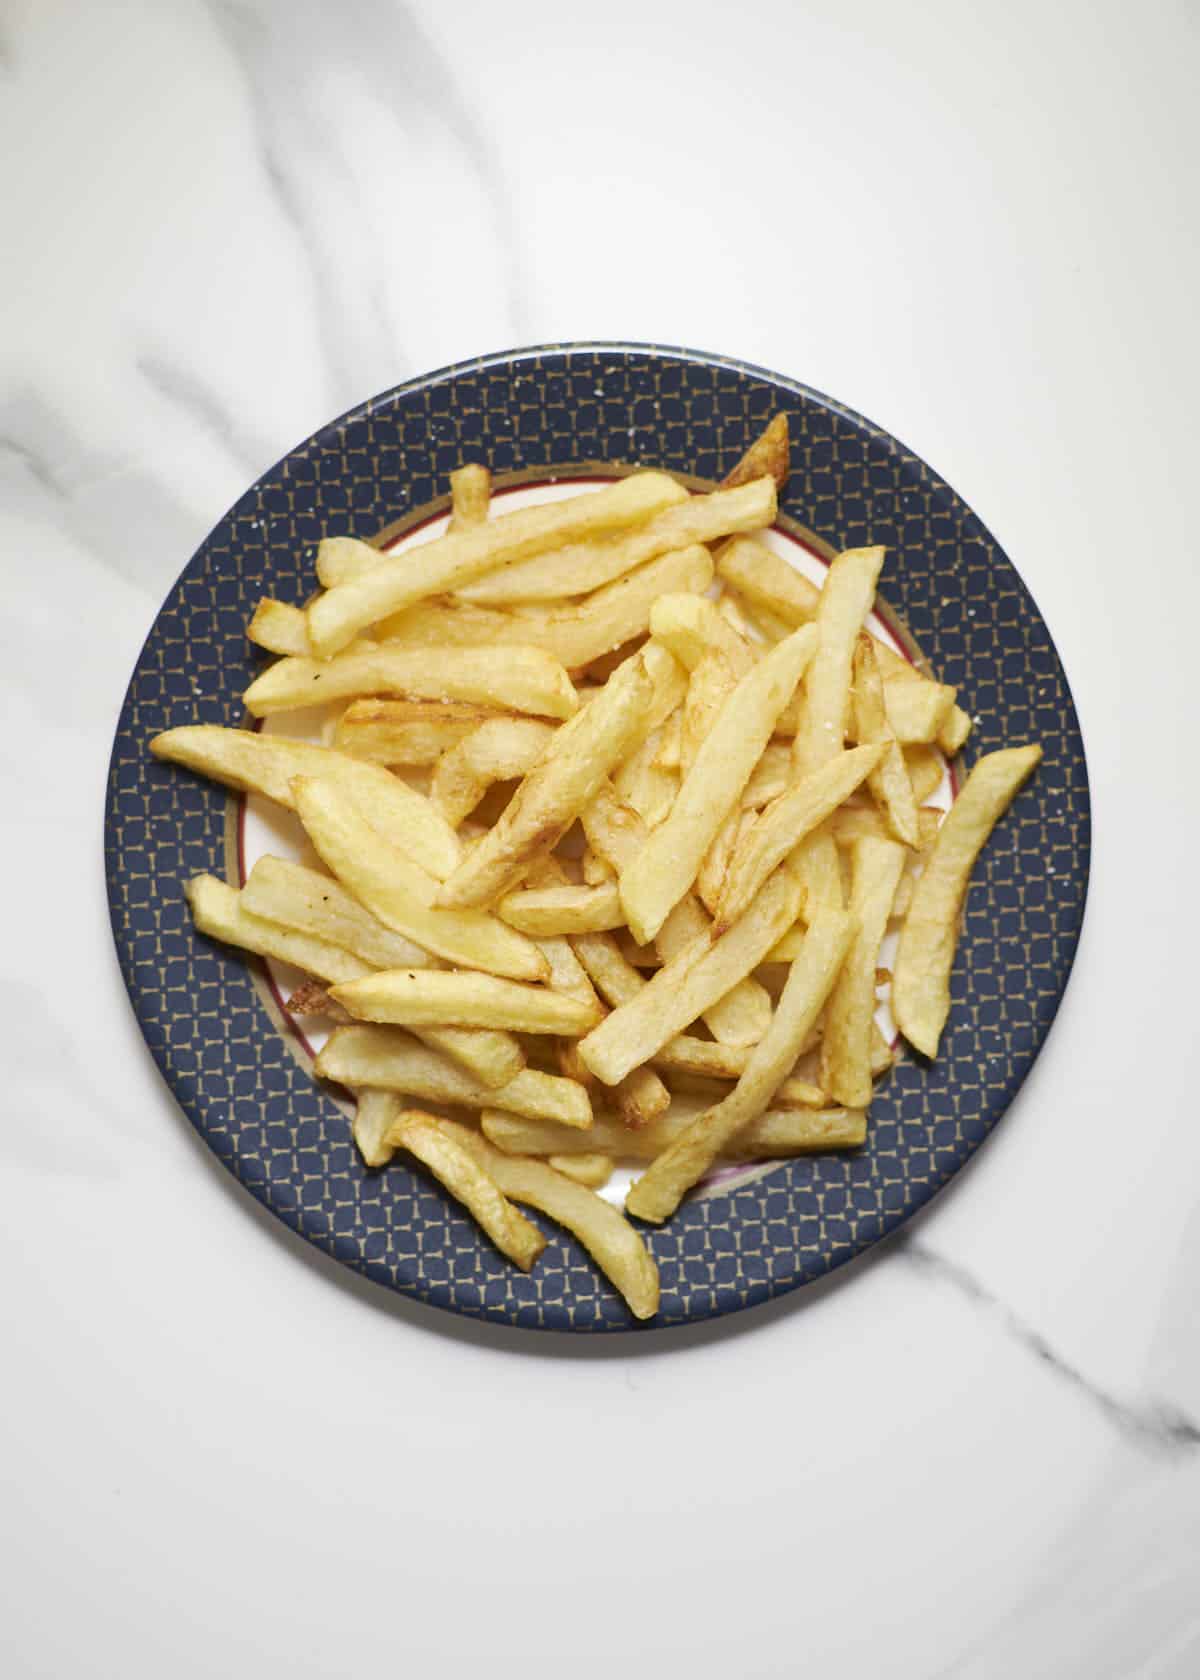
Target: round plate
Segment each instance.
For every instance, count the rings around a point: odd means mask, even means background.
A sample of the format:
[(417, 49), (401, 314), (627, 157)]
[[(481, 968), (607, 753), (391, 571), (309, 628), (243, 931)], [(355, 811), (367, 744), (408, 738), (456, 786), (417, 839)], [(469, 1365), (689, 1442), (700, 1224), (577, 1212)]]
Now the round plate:
[(579, 1331), (632, 1329), (636, 1321), (575, 1241), (546, 1224), (551, 1243), (529, 1277), (508, 1264), (427, 1176), (400, 1163), (376, 1173), (361, 1166), (344, 1113), (313, 1080), (273, 1021), (246, 960), (194, 934), (181, 887), (196, 872), (226, 873), (226, 791), (151, 758), (145, 745), (154, 732), (188, 723), (242, 724), (241, 694), (257, 666), (244, 626), (263, 594), (301, 603), (312, 590), (312, 549), (322, 535), (373, 533), (445, 508), (447, 474), (465, 460), (485, 460), (499, 482), (607, 463), (655, 465), (715, 484), (779, 408), (792, 422), (792, 473), (780, 511), (831, 549), (885, 543), (880, 595), (978, 722), (964, 757), (1036, 739), (1046, 750), (1041, 767), (992, 836), (975, 870), (953, 974), (951, 1015), (934, 1065), (903, 1058), (877, 1091), (864, 1148), (849, 1155), (797, 1159), (685, 1203), (667, 1226), (644, 1232), (662, 1276), (660, 1326), (694, 1322), (751, 1306), (819, 1277), (878, 1241), (930, 1199), (972, 1155), (1005, 1111), (1044, 1041), (1068, 980), (1085, 908), (1091, 817), (1083, 746), (1068, 684), (1047, 627), (1012, 564), (962, 500), (903, 445), (863, 418), (804, 386), (757, 368), (680, 348), (590, 344), (538, 347), (465, 363), (396, 388), (326, 426), (262, 477), (215, 528), (170, 592), (136, 664), (114, 739), (106, 814), (106, 865), (112, 925), (123, 974), (147, 1044), (184, 1111), (216, 1155), (257, 1199), (313, 1244), (385, 1286), (458, 1313), (524, 1327)]

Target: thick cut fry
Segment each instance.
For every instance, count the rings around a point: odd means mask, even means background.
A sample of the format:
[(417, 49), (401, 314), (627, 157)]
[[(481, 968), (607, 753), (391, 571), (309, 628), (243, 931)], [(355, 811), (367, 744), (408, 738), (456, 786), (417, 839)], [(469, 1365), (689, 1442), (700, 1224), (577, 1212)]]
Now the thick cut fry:
[(430, 875), (443, 880), (457, 865), (461, 854), (457, 837), (426, 798), (384, 768), (317, 745), (253, 731), (201, 725), (176, 728), (153, 737), (149, 748), (156, 757), (176, 762), (235, 789), (259, 793), (290, 809), (296, 809), (292, 783), (295, 777), (330, 778), (364, 805), (371, 827)]
[(711, 733), (702, 745), (667, 818), (621, 876), (621, 896), (631, 930), (642, 943), (655, 936), (671, 910), (694, 881), (704, 855), (729, 811), (735, 808), (757, 760), (770, 737), (778, 713), (789, 700), (815, 649), (816, 631), (806, 627), (772, 650), (744, 677), (722, 707)]
[(671, 1094), (657, 1073), (650, 1066), (635, 1068), (612, 1090), (612, 1100), (625, 1125), (633, 1130), (644, 1127), (666, 1112), (671, 1102)]
[(331, 995), (358, 1019), (413, 1027), (434, 1026), (493, 1028), (517, 1032), (571, 1034), (587, 1030), (592, 1011), (572, 997), (484, 974), (422, 970), (387, 970), (333, 988)]
[(956, 694), (955, 688), (920, 678), (914, 680), (893, 676), (885, 678), (883, 685), (887, 719), (895, 738), (903, 745), (936, 742), (953, 713)]
[(716, 920), (718, 930), (728, 926), (743, 913), (769, 874), (860, 785), (878, 763), (883, 748), (875, 744), (841, 752), (819, 768), (793, 782), (789, 790), (766, 806), (739, 842), (731, 861)]
[(384, 551), (370, 543), (348, 536), (323, 538), (318, 544), (316, 562), (316, 573), (321, 586), (327, 589), (363, 575), (373, 570), (387, 557)]
[(518, 1202), (534, 1207), (573, 1233), (622, 1296), (636, 1318), (649, 1319), (658, 1311), (659, 1285), (657, 1269), (639, 1234), (616, 1208), (589, 1189), (557, 1173), (542, 1160), (506, 1154), (492, 1146), (484, 1137), (452, 1122), (441, 1123), (472, 1153), (505, 1195)]
[[(878, 811), (870, 808), (846, 805), (834, 813), (828, 825), (840, 847), (850, 847), (861, 838), (892, 838), (891, 825)], [(924, 807), (917, 811), (917, 829), (916, 850), (924, 850), (932, 843), (944, 814), (939, 808)]]
[(552, 726), (533, 719), (498, 718), (482, 724), (443, 756), (434, 769), (430, 787), (431, 800), (454, 829), (474, 810), (491, 784), (524, 776), (540, 761), (554, 735)]
[(779, 871), (765, 886), (743, 918), (714, 943), (705, 935), (660, 969), (635, 998), (619, 1008), (580, 1042), (580, 1055), (604, 1084), (615, 1084), (633, 1068), (645, 1062), (755, 968), (798, 915), (801, 888), (786, 871)]
[(416, 1111), (403, 1109), (393, 1120), (385, 1137), (394, 1148), (404, 1149), (424, 1164), (450, 1194), (463, 1204), (501, 1252), (527, 1273), (547, 1244), (540, 1231), (511, 1204), (481, 1164), (477, 1153), (467, 1148), (442, 1119)]
[(776, 509), (775, 487), (769, 478), (759, 476), (757, 482), (739, 481), (740, 486), (689, 498), (618, 538), (575, 545), (494, 570), (458, 592), (467, 600), (494, 605), (535, 602), (590, 593), (658, 556), (697, 544), (707, 544), (732, 532), (759, 529), (773, 522)]
[(347, 950), (311, 934), (298, 932), (254, 915), (243, 907), (238, 891), (211, 875), (198, 875), (186, 883), (185, 892), (197, 929), (206, 935), (260, 955), (288, 962), (323, 980), (336, 983), (361, 978), (369, 972), (368, 966)]
[(607, 1003), (615, 1009), (635, 998), (646, 983), (641, 974), (623, 956), (616, 941), (607, 932), (577, 935), (571, 942), (576, 955), (593, 983)]
[(946, 772), (946, 763), (939, 750), (929, 745), (914, 745), (903, 750), (906, 767), (909, 777), (915, 802), (918, 807), (925, 803), (941, 786)]
[(435, 961), (425, 950), (377, 919), (338, 881), (304, 865), (267, 855), (257, 860), (240, 894), (243, 907), (255, 916), (345, 948), (370, 969), (429, 966)]
[(681, 705), (670, 715), (661, 728), (658, 750), (654, 760), (654, 768), (661, 770), (669, 770), (678, 771), (681, 766), (681, 738), (683, 719), (683, 710)]
[(653, 694), (647, 713), (646, 732), (663, 727), (671, 716), (676, 715), (686, 695), (688, 684), (688, 673), (663, 643), (651, 638), (640, 650), (643, 663), (653, 687)]
[(859, 638), (853, 665), (853, 701), (857, 740), (862, 744), (877, 743), (882, 747), (879, 759), (867, 777), (870, 791), (897, 839), (914, 848), (917, 844), (917, 804), (906, 761), (888, 721), (882, 682), (871, 638), (865, 635)]
[(590, 1189), (597, 1190), (603, 1187), (611, 1177), (615, 1164), (611, 1156), (596, 1152), (586, 1152), (576, 1155), (562, 1154), (548, 1156), (548, 1165), (557, 1172)]
[(598, 1024), (606, 1012), (587, 974), (566, 937), (557, 936), (536, 941), (550, 968), (549, 984), (555, 991), (571, 997), (583, 1004), (592, 1012), (591, 1025)]
[(354, 799), (328, 781), (297, 778), (295, 785), (298, 815), (323, 862), (376, 918), (434, 954), (454, 963), (515, 979), (540, 981), (547, 976), (547, 961), (532, 942), (486, 913), (476, 910), (431, 909), (416, 870), (375, 832)]
[(612, 779), (614, 788), (622, 801), (636, 811), (650, 830), (658, 826), (668, 816), (679, 788), (679, 775), (675, 770), (657, 768), (656, 761), (662, 738), (662, 729), (654, 729), (636, 749), (615, 769)]
[(442, 907), (458, 908), (488, 904), (519, 883), (528, 862), (540, 852), (551, 849), (591, 799), (637, 736), (653, 689), (640, 657), (623, 664), (601, 691), (570, 723), (557, 732), (539, 762), (522, 783), (496, 824), (442, 887), (437, 901)]
[(263, 648), (280, 655), (311, 656), (305, 610), (271, 598), (264, 598), (259, 602), (247, 628), (247, 639)]
[(754, 815), (735, 807), (728, 814), (703, 860), (696, 877), (695, 890), (706, 910), (715, 918), (720, 898), (725, 886), (730, 860), (742, 835), (755, 820)]
[(448, 535), (415, 549), (383, 557), (379, 563), (352, 580), (332, 587), (308, 609), (310, 643), (318, 657), (326, 659), (341, 651), (359, 631), (417, 601), (459, 588), (504, 562), (530, 556), (561, 543), (647, 519), (677, 499), (678, 485), (663, 473), (641, 473), (596, 492), (503, 515), (479, 527)]
[(1042, 757), (1040, 746), (1032, 745), (992, 752), (977, 761), (940, 829), (913, 893), (913, 900), (900, 937), (894, 972), (891, 1002), (896, 1021), (907, 1040), (924, 1055), (935, 1056), (950, 1004), (949, 982), (958, 932), (959, 916), (974, 862), (994, 826)]
[(951, 708), (939, 730), (937, 737), (937, 743), (943, 753), (950, 758), (956, 757), (964, 746), (972, 730), (972, 721), (968, 714), (956, 703)]
[(485, 1106), (509, 1111), (533, 1119), (552, 1119), (564, 1127), (583, 1129), (591, 1126), (591, 1106), (586, 1090), (574, 1081), (526, 1067), (503, 1087), (489, 1089), (399, 1028), (359, 1025), (337, 1028), (316, 1058), (316, 1075), (352, 1087), (372, 1087), (404, 1092), (417, 1099), (477, 1110)]
[(500, 715), (488, 708), (461, 702), (429, 700), (385, 700), (366, 698), (351, 702), (336, 724), (333, 747), (351, 756), (387, 765), (431, 765), (469, 733)]
[(746, 484), (766, 474), (772, 479), (776, 487), (781, 490), (787, 481), (790, 465), (790, 444), (787, 414), (780, 413), (775, 415), (722, 482), (724, 487)]
[(751, 537), (738, 537), (722, 545), (717, 557), (717, 571), (722, 580), (731, 585), (755, 607), (762, 607), (793, 629), (816, 617), (822, 591), (765, 544)]
[(447, 530), (449, 535), (484, 525), (488, 519), (491, 491), (491, 473), (484, 464), (469, 463), (450, 473), (452, 511)]
[(352, 1018), (342, 1006), (334, 1002), (324, 984), (314, 980), (304, 980), (289, 995), (285, 1001), (284, 1008), (287, 1014), (294, 1017), (323, 1016), (340, 1024), (349, 1023)]
[(759, 652), (735, 630), (722, 615), (717, 605), (704, 595), (681, 593), (665, 594), (655, 603), (651, 616), (651, 627), (656, 641), (670, 650), (676, 660), (690, 672), (694, 672), (706, 655), (715, 652), (723, 656), (736, 678), (744, 675), (758, 662)]
[(535, 646), (473, 647), (458, 649), (451, 658), (432, 649), (362, 641), (329, 660), (283, 658), (257, 678), (244, 693), (244, 703), (253, 717), (264, 717), (329, 701), (371, 694), (394, 694), (418, 698), (465, 702), (562, 719), (572, 716), (579, 702), (562, 664)]
[(827, 1008), (819, 1058), (819, 1082), (835, 1101), (850, 1107), (867, 1107), (872, 1089), (870, 1061), (872, 1023), (875, 1007), (876, 967), (880, 945), (906, 858), (904, 847), (892, 839), (862, 839), (854, 845), (849, 903), (857, 925), (854, 940)]
[(739, 1131), (767, 1110), (772, 1096), (784, 1079), (836, 981), (854, 933), (852, 917), (835, 911), (820, 914), (808, 930), (800, 958), (793, 964), (769, 1030), (751, 1053), (745, 1073), (727, 1098), (694, 1121), (631, 1188), (626, 1203), (628, 1211), (642, 1218), (659, 1222), (673, 1214), (684, 1194), (706, 1173), (723, 1150), (729, 1148)]
[(585, 847), (580, 862), (584, 884), (594, 887), (614, 882), (616, 878), (615, 871), (589, 847)]
[(713, 730), (722, 707), (737, 685), (737, 674), (720, 649), (712, 649), (705, 655), (692, 672), (684, 704), (680, 733), (680, 771), (684, 777), (691, 771), (701, 748)]
[(754, 772), (743, 793), (741, 802), (744, 809), (761, 809), (787, 790), (794, 782), (791, 749), (780, 742), (771, 742), (765, 749)]
[[(598, 1114), (589, 1132), (574, 1132), (556, 1123), (525, 1119), (497, 1110), (485, 1110), (481, 1117), (483, 1133), (498, 1148), (510, 1153), (534, 1156), (602, 1151), (618, 1158), (652, 1161), (679, 1137), (700, 1111), (678, 1099), (670, 1111), (647, 1127), (632, 1133), (617, 1119)], [(789, 1109), (769, 1111), (752, 1121), (731, 1140), (721, 1158), (745, 1160), (772, 1159), (861, 1145), (865, 1141), (866, 1117), (862, 1111)]]
[(366, 1165), (370, 1167), (383, 1167), (390, 1161), (394, 1153), (394, 1146), (386, 1140), (391, 1126), (403, 1109), (403, 1097), (395, 1092), (372, 1089), (356, 1091), (356, 1111), (353, 1126), (354, 1140)]
[(712, 559), (706, 547), (695, 545), (663, 555), (574, 604), (520, 608), (509, 611), (461, 603), (428, 602), (396, 616), (379, 627), (379, 634), (400, 647), (432, 649), (521, 646), (540, 649), (572, 671), (588, 666), (647, 632), (653, 602), (665, 591), (704, 591), (712, 582)]
[(514, 892), (501, 899), (497, 906), (497, 914), (510, 925), (535, 938), (606, 931), (624, 926), (624, 916), (615, 878), (596, 886), (565, 885)]

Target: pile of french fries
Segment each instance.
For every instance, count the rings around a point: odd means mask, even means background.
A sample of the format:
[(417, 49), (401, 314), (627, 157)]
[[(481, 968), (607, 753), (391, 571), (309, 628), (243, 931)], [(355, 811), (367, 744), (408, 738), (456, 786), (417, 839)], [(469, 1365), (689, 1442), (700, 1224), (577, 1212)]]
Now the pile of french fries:
[[(915, 1050), (934, 1057), (945, 1020), (959, 915), (975, 856), (1041, 753), (1031, 744), (980, 758), (948, 814), (928, 803), (971, 728), (954, 690), (917, 670), (867, 627), (885, 551), (874, 546), (838, 554), (819, 589), (762, 542), (788, 471), (787, 419), (778, 415), (718, 490), (691, 495), (665, 472), (641, 471), (588, 493), (491, 517), (489, 472), (472, 464), (451, 475), (452, 515), (446, 534), (393, 555), (348, 537), (319, 544), (317, 594), (306, 609), (263, 600), (248, 635), (278, 657), (245, 691), (252, 718), (334, 705), (323, 745), (265, 731), (183, 726), (155, 737), (153, 753), (295, 812), (313, 849), (311, 863), (264, 855), (239, 890), (208, 874), (185, 888), (200, 932), (306, 972), (288, 1007), (333, 1025), (315, 1071), (356, 1094), (355, 1137), (365, 1163), (380, 1168), (401, 1150), (424, 1165), (518, 1267), (532, 1268), (546, 1240), (517, 1204), (537, 1209), (576, 1234), (640, 1319), (658, 1310), (658, 1271), (630, 1215), (657, 1224), (720, 1162), (772, 1159), (863, 1144), (873, 1086), (895, 1055), (874, 1021), (881, 997)], [(621, 1210), (599, 1193), (619, 1161), (641, 1165)], [(881, 945), (899, 930), (893, 971), (880, 968)]]

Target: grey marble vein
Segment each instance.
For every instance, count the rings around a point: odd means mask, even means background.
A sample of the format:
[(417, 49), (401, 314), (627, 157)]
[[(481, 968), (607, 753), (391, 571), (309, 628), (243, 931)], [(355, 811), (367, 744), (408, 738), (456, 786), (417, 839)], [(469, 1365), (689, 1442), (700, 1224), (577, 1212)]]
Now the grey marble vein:
[(898, 1240), (899, 1253), (914, 1266), (945, 1283), (999, 1324), (1005, 1333), (1045, 1366), (1057, 1379), (1077, 1391), (1133, 1444), (1156, 1455), (1174, 1458), (1188, 1455), (1200, 1446), (1200, 1425), (1171, 1402), (1156, 1400), (1139, 1403), (1121, 1399), (1103, 1389), (1057, 1352), (1040, 1332), (1031, 1326), (963, 1267), (928, 1248), (923, 1242), (902, 1235)]
[(264, 464), (268, 453), (267, 448), (241, 427), (215, 390), (193, 372), (159, 352), (145, 351), (136, 357), (137, 370), (156, 393), (188, 415), (191, 420), (224, 448), (240, 465), (256, 476)]

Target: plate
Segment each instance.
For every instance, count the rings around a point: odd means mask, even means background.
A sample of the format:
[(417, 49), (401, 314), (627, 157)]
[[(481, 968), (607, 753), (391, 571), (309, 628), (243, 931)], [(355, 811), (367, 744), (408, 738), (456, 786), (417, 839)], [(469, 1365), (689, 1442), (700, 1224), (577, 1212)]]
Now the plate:
[(238, 878), (242, 813), (225, 791), (150, 758), (145, 743), (157, 731), (186, 723), (244, 724), (240, 696), (259, 664), (244, 625), (263, 594), (301, 603), (312, 589), (314, 544), (325, 534), (405, 534), (445, 512), (447, 474), (467, 458), (490, 463), (498, 491), (543, 480), (605, 476), (643, 464), (676, 470), (692, 484), (716, 483), (780, 407), (792, 421), (792, 476), (780, 506), (779, 533), (817, 556), (872, 542), (888, 546), (880, 588), (883, 618), (901, 646), (928, 659), (978, 721), (964, 756), (1038, 739), (1046, 756), (981, 855), (968, 898), (952, 983), (953, 1007), (936, 1064), (903, 1059), (877, 1091), (865, 1148), (850, 1155), (792, 1160), (723, 1177), (686, 1202), (668, 1225), (645, 1233), (662, 1278), (661, 1326), (695, 1322), (752, 1306), (818, 1278), (876, 1243), (927, 1202), (969, 1160), (1007, 1109), (1046, 1037), (1069, 977), (1085, 906), (1090, 846), (1090, 809), (1084, 749), (1068, 684), (1048, 629), (1012, 564), (964, 502), (909, 450), (869, 421), (805, 386), (753, 366), (685, 349), (628, 344), (542, 346), (464, 363), (388, 391), (323, 428), (264, 475), (213, 530), (173, 587), (141, 651), (118, 723), (109, 776), (105, 842), (110, 912), (121, 969), (147, 1045), (192, 1124), (242, 1186), (305, 1239), (377, 1282), (441, 1309), (516, 1326), (578, 1332), (634, 1329), (636, 1322), (576, 1242), (548, 1224), (549, 1247), (529, 1277), (507, 1264), (428, 1177), (401, 1164), (372, 1173), (356, 1157), (345, 1110), (312, 1080), (303, 1043), (279, 1012), (267, 969), (194, 934), (181, 885), (203, 870)]

